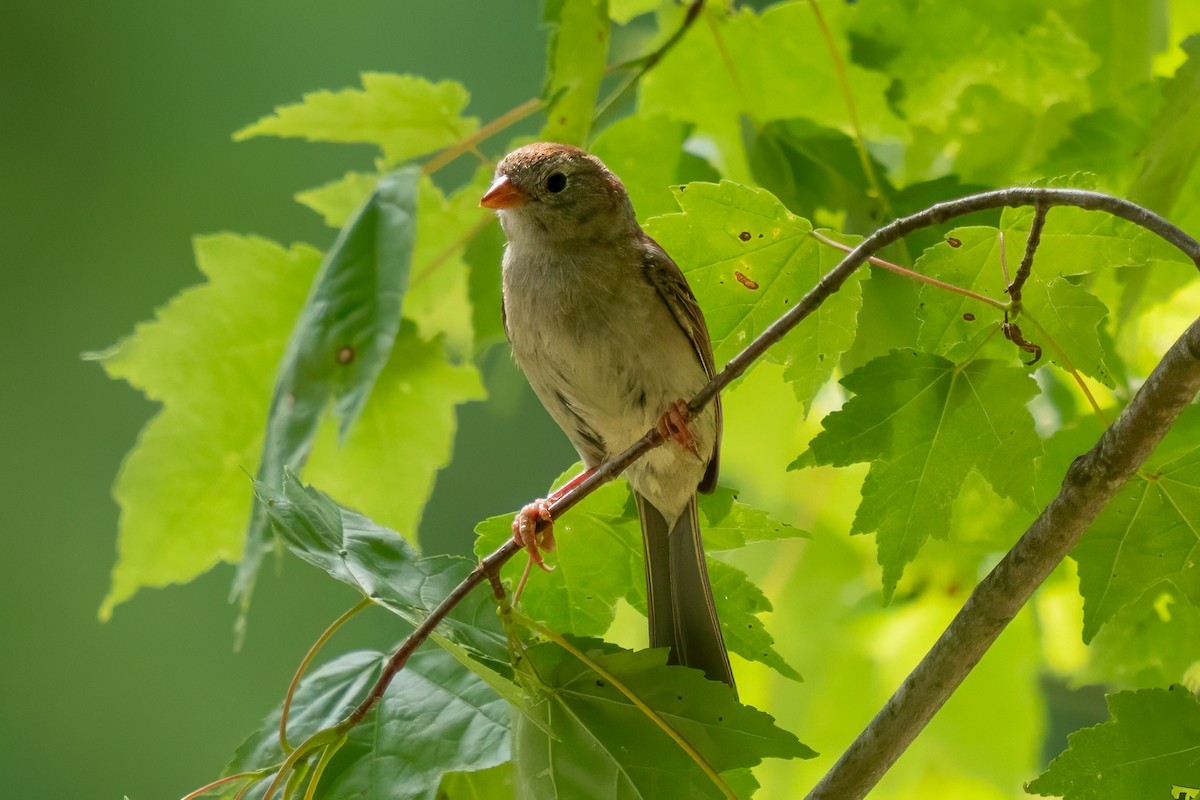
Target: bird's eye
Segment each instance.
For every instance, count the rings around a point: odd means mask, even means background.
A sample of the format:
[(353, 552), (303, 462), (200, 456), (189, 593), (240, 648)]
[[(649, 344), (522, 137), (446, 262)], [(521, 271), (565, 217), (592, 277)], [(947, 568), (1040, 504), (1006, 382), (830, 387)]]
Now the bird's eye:
[(566, 186), (567, 182), (567, 178), (565, 174), (556, 172), (549, 176), (546, 182), (546, 186), (547, 190), (553, 193), (560, 193)]

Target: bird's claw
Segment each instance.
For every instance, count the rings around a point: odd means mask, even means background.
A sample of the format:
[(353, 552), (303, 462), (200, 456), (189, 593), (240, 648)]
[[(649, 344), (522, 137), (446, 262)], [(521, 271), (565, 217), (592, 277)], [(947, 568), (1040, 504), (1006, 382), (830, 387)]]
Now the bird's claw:
[(553, 530), (553, 520), (550, 510), (550, 500), (540, 499), (524, 506), (514, 519), (512, 526), (514, 540), (529, 552), (531, 560), (545, 571), (552, 571), (552, 567), (546, 565), (541, 554), (542, 550), (549, 552), (555, 550), (555, 542)]
[(697, 442), (687, 423), (691, 413), (686, 402), (681, 399), (672, 402), (659, 419), (657, 425), (658, 430), (665, 440), (673, 441), (696, 456), (698, 460), (704, 461), (699, 452)]

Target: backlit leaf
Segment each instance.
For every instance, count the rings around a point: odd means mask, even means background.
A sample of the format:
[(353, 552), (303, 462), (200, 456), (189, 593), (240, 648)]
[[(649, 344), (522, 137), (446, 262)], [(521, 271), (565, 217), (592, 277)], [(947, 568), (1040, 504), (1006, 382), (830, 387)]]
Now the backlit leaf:
[[(725, 181), (719, 184), (693, 183), (675, 190), (681, 212), (651, 219), (646, 229), (679, 264), (704, 311), (719, 368), (804, 295), (843, 258), (844, 252), (816, 240), (809, 222), (790, 213), (771, 193)], [(856, 317), (861, 303), (860, 269), (836, 293), (769, 352), (767, 357), (786, 366), (788, 379), (795, 381), (797, 397), (807, 406), (835, 369), (840, 355), (854, 342)], [(854, 240), (823, 230), (822, 234), (846, 243)]]
[(968, 470), (977, 470), (997, 493), (1027, 507), (1033, 506), (1033, 463), (1042, 449), (1025, 403), (1036, 394), (1036, 386), (1023, 370), (985, 359), (956, 364), (936, 355), (900, 349), (870, 362), (840, 381), (854, 396), (822, 421), (823, 431), (812, 440), (808, 456), (817, 464), (843, 466), (864, 461), (871, 464), (851, 533), (876, 532), (886, 598), (890, 598), (905, 564), (912, 560), (930, 535), (944, 537), (950, 528), (946, 509), (958, 493)]
[(274, 113), (238, 131), (233, 138), (240, 140), (258, 136), (302, 137), (310, 141), (368, 143), (379, 146), (388, 162), (393, 164), (449, 146), (478, 129), (478, 120), (461, 116), (470, 96), (461, 84), (451, 81), (432, 82), (416, 76), (366, 72), (361, 75), (363, 89), (308, 92), (300, 103), (276, 107)]
[(122, 465), (112, 491), (121, 509), (117, 563), (99, 615), (108, 619), (114, 607), (145, 586), (157, 587), (189, 581), (221, 561), (236, 562), (241, 557), (252, 492), (246, 473), (257, 465), (275, 368), (285, 350), (289, 333), (322, 255), (310, 247), (298, 245), (289, 250), (267, 240), (226, 234), (195, 240), (196, 262), (209, 282), (184, 291), (99, 359), (109, 376), (125, 380), (163, 408), (147, 425)]

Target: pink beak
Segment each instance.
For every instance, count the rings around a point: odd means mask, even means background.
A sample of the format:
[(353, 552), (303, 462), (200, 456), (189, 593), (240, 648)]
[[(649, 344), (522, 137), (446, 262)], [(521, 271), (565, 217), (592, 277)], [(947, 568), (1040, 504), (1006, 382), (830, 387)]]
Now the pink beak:
[(497, 210), (512, 208), (523, 204), (529, 200), (529, 195), (514, 185), (507, 176), (503, 175), (495, 180), (480, 201), (481, 206)]

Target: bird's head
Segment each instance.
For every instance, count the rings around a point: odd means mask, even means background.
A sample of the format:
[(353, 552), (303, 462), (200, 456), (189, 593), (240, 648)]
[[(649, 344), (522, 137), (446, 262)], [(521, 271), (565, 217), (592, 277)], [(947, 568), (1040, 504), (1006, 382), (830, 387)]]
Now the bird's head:
[(510, 242), (528, 237), (568, 241), (599, 239), (625, 234), (636, 222), (628, 196), (622, 183), (598, 158), (576, 147), (554, 143), (535, 143), (513, 151), (498, 164), (494, 181), (479, 203), (483, 206), (496, 210)]

